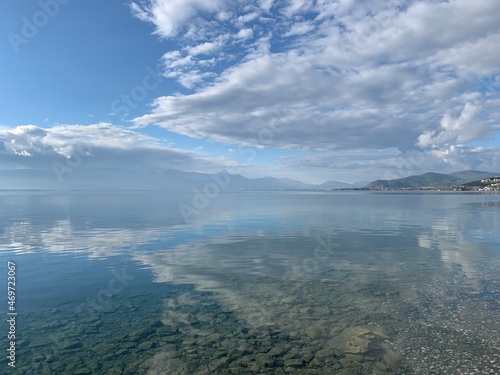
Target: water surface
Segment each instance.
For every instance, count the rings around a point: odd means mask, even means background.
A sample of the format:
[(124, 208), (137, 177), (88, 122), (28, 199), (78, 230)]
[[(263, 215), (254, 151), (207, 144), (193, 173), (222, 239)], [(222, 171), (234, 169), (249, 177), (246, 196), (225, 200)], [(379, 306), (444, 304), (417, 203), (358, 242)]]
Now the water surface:
[[(17, 264), (17, 372), (21, 374), (446, 374), (500, 373), (499, 297), (500, 293), (500, 195), (433, 193), (305, 192), (229, 192), (210, 197), (196, 208), (193, 194), (171, 195), (159, 192), (94, 193), (4, 192), (0, 195), (0, 266), (6, 270), (8, 259)], [(179, 210), (180, 203), (195, 209), (188, 221)], [(0, 289), (6, 290), (6, 277), (1, 278)], [(5, 357), (0, 365), (8, 369)]]

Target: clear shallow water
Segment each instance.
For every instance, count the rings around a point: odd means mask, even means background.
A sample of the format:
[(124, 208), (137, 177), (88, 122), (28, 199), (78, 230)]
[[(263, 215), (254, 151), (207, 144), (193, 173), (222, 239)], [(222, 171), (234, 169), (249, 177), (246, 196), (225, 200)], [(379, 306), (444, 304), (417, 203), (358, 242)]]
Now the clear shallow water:
[[(172, 196), (152, 192), (55, 194), (40, 192), (5, 192), (0, 195), (0, 267), (6, 271), (8, 259), (17, 264), (17, 372), (21, 374), (369, 374), (499, 374), (500, 314), (500, 195), (337, 192), (226, 192), (208, 200), (208, 205), (191, 216), (188, 224), (178, 210), (180, 202), (192, 206), (193, 194)], [(6, 276), (0, 280), (0, 290), (6, 290)], [(7, 311), (6, 293), (2, 299), (2, 311)], [(6, 357), (0, 364), (8, 372)]]

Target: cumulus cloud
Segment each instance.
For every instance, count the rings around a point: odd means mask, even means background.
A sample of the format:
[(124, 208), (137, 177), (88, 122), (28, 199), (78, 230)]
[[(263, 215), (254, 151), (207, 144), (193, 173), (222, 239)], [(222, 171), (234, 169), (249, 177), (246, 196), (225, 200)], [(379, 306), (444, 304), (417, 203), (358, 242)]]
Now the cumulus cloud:
[(454, 144), (460, 144), (467, 143), (474, 140), (483, 138), (487, 134), (489, 129), (486, 125), (481, 123), (479, 116), (481, 112), (481, 105), (469, 102), (465, 104), (458, 119), (449, 114), (444, 115), (440, 122), (440, 131), (427, 131), (418, 137), (418, 145), (424, 147)]
[(236, 23), (240, 25), (244, 25), (245, 24), (255, 20), (260, 16), (261, 12), (259, 11), (256, 11), (248, 13), (238, 16)]
[(235, 37), (239, 39), (248, 39), (253, 37), (253, 31), (254, 30), (246, 28), (248, 29), (242, 29), (237, 33)]
[(135, 16), (142, 20), (151, 22), (156, 25), (155, 33), (165, 38), (171, 37), (175, 35), (190, 21), (199, 14), (205, 12), (209, 14), (213, 14), (224, 8), (224, 0), (218, 0), (207, 1), (201, 0), (154, 0), (143, 6), (133, 2), (130, 5), (132, 11)]
[(301, 11), (305, 11), (311, 8), (313, 4), (313, 1), (309, 0), (288, 0), (287, 3), (288, 3), (284, 9), (282, 9), (283, 13), (288, 17), (291, 17), (297, 13)]
[(158, 139), (121, 127), (105, 123), (99, 123), (90, 125), (59, 125), (48, 128), (43, 128), (33, 125), (20, 126), (13, 128), (0, 129), (0, 141), (4, 146), (4, 150), (0, 149), (0, 169), (25, 168), (50, 169), (53, 162), (64, 163), (68, 160), (81, 159), (83, 167), (105, 167), (159, 170), (176, 169), (206, 171), (218, 171), (225, 165), (223, 160), (218, 161), (198, 153), (178, 149)]
[(214, 51), (220, 47), (217, 43), (211, 42), (206, 42), (204, 43), (190, 47), (187, 48), (189, 54), (192, 55), (204, 54), (208, 54)]
[(313, 30), (314, 30), (315, 26), (313, 22), (309, 21), (304, 21), (306, 22), (301, 22), (292, 24), (289, 30), (284, 35), (285, 37), (288, 36), (300, 35), (305, 34)]
[[(197, 13), (201, 49), (208, 48), (202, 60), (194, 54), (176, 56), (176, 64), (183, 67), (172, 73), (172, 62), (165, 60), (168, 75), (193, 91), (160, 97), (153, 102), (152, 112), (134, 119), (138, 126), (153, 124), (183, 135), (230, 144), (314, 152), (319, 160), (327, 160), (332, 153), (349, 157), (351, 151), (359, 151), (367, 156), (362, 163), (346, 163), (346, 168), (360, 168), (369, 164), (371, 159), (381, 168), (377, 158), (389, 149), (403, 156), (416, 151), (426, 154), (421, 168), (445, 169), (450, 168), (495, 165), (487, 161), (498, 151), (495, 147), (481, 149), (471, 143), (490, 139), (500, 128), (499, 100), (497, 83), (500, 72), (495, 50), (500, 41), (499, 4), (496, 0), (411, 1), (325, 1), (289, 0), (280, 2), (243, 0), (235, 2), (215, 2), (219, 22), (213, 22), (210, 9)], [(137, 15), (154, 23), (157, 29), (168, 28), (171, 21)], [(214, 36), (224, 36), (219, 49), (209, 50)], [(192, 39), (192, 34), (187, 32), (175, 41), (180, 44)], [(382, 160), (390, 166), (400, 161), (400, 155)], [(149, 9), (160, 7), (161, 0), (147, 2)], [(183, 28), (179, 20), (176, 30)]]
[[(323, 150), (395, 147), (403, 151), (424, 145), (426, 136), (441, 134), (434, 141), (468, 142), (486, 137), (489, 132), (487, 116), (470, 117), (472, 109), (481, 106), (483, 113), (497, 112), (492, 103), (472, 104), (466, 94), (472, 91), (484, 74), (500, 74), (492, 48), (500, 36), (500, 27), (494, 15), (500, 11), (500, 3), (490, 0), (473, 3), (463, 0), (447, 2), (421, 1), (363, 2), (354, 7), (350, 1), (332, 2), (291, 1), (273, 4), (273, 34), (262, 37), (246, 49), (247, 54), (206, 81), (192, 93), (165, 96), (155, 100), (153, 112), (135, 119), (138, 125), (155, 124), (185, 135), (229, 143), (304, 150)], [(458, 123), (467, 134), (451, 139), (449, 130), (432, 129), (434, 125), (447, 120), (448, 113), (454, 113), (459, 106), (466, 109)], [(275, 120), (276, 110), (284, 114), (282, 131), (271, 138), (259, 141), (257, 134)], [(231, 9), (233, 22), (250, 19), (254, 22), (260, 22), (254, 11), (250, 13), (235, 4)], [(475, 64), (473, 71), (465, 69), (473, 59)], [(296, 38), (284, 46), (281, 42), (290, 37)], [(298, 22), (279, 16), (298, 17)], [(482, 59), (472, 58), (471, 50)], [(244, 34), (246, 29), (240, 29), (238, 34)], [(270, 1), (264, 8), (269, 9)]]
[[(395, 66), (377, 70), (368, 70), (362, 73), (347, 73), (343, 75), (335, 71), (326, 71), (314, 65), (309, 56), (298, 56), (293, 52), (277, 54), (263, 54), (221, 74), (217, 83), (191, 95), (177, 95), (158, 98), (155, 102), (155, 111), (135, 120), (139, 124), (158, 124), (168, 129), (185, 135), (211, 139), (215, 141), (291, 149), (313, 150), (360, 147), (387, 147), (396, 146), (395, 141), (404, 147), (410, 147), (418, 136), (421, 125), (417, 116), (402, 112), (389, 104), (400, 98), (406, 86), (417, 79), (418, 73), (414, 73), (409, 67)], [(269, 127), (278, 120), (282, 125), (280, 131), (268, 137), (258, 137), (259, 132), (269, 131)], [(410, 105), (417, 105), (421, 98), (411, 93), (406, 99)], [(401, 121), (406, 121), (413, 126), (400, 133)]]

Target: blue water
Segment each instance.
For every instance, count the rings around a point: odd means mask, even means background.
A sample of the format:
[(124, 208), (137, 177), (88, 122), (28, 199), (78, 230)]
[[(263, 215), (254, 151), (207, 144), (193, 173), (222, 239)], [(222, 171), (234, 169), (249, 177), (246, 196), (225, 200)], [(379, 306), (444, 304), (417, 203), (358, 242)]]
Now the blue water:
[[(7, 291), (7, 261), (16, 263), (16, 373), (23, 374), (450, 374), (499, 372), (500, 323), (498, 319), (500, 290), (500, 196), (460, 193), (282, 192), (225, 192), (199, 200), (193, 193), (171, 195), (159, 192), (9, 192), (0, 192), (0, 290)], [(0, 373), (14, 373), (7, 358), (2, 358)], [(0, 298), (3, 314), (7, 314), (7, 292)], [(193, 208), (188, 218), (183, 206)], [(3, 333), (9, 329), (4, 321)]]

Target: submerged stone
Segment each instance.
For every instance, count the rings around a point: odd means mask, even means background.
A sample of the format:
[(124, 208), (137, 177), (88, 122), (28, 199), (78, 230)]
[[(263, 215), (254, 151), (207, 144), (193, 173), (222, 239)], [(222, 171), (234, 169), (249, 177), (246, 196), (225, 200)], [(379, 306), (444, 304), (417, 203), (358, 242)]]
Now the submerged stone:
[(383, 341), (389, 339), (382, 327), (375, 325), (366, 325), (364, 326), (359, 326), (351, 327), (346, 329), (329, 341), (329, 344), (342, 353), (357, 354), (364, 354), (371, 350), (382, 349), (380, 345)]
[(268, 352), (269, 355), (274, 356), (282, 356), (289, 348), (282, 344), (274, 347)]
[(331, 313), (329, 308), (325, 307), (316, 307), (315, 309), (314, 307), (314, 312), (315, 316), (330, 316)]
[(146, 341), (141, 343), (140, 343), (137, 347), (142, 350), (149, 350), (153, 349), (159, 345), (155, 342), (151, 341)]
[(304, 365), (304, 361), (301, 359), (297, 359), (293, 358), (291, 359), (286, 359), (284, 363), (286, 367), (300, 367)]
[(354, 354), (346, 353), (346, 358), (352, 361), (357, 362), (362, 362), (364, 358), (362, 355), (358, 354)]
[(65, 350), (73, 350), (78, 349), (82, 347), (82, 343), (78, 341), (74, 340), (73, 341), (69, 341), (61, 343), (61, 348)]
[(305, 330), (308, 337), (309, 337), (312, 339), (319, 339), (326, 336), (327, 334), (326, 329), (322, 326), (311, 326), (313, 327), (309, 327)]
[(263, 367), (268, 367), (273, 365), (274, 363), (274, 359), (271, 355), (267, 354), (264, 354), (260, 353), (255, 356), (256, 363), (260, 366)]

